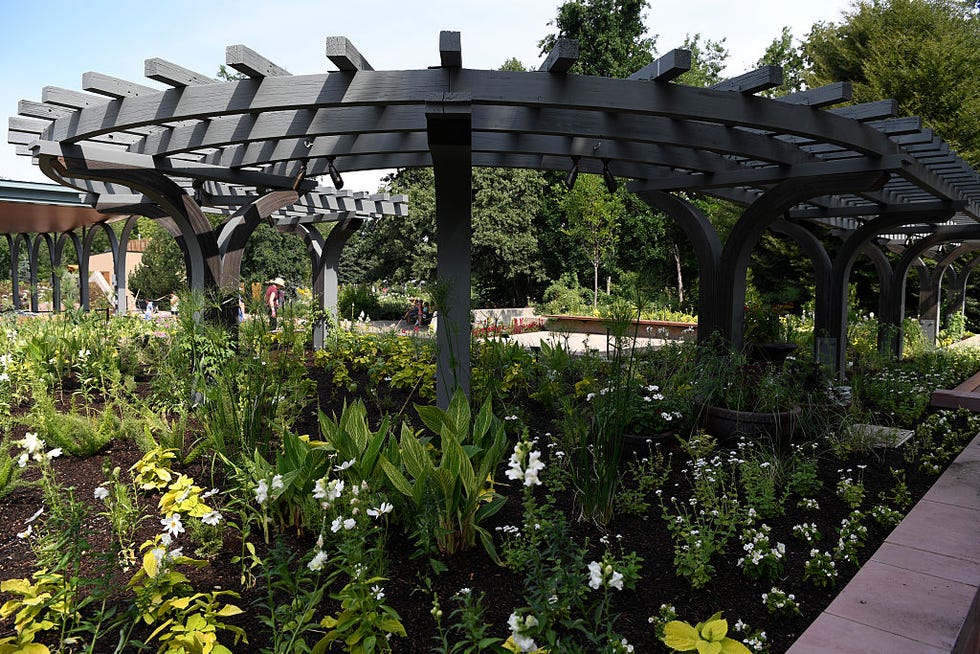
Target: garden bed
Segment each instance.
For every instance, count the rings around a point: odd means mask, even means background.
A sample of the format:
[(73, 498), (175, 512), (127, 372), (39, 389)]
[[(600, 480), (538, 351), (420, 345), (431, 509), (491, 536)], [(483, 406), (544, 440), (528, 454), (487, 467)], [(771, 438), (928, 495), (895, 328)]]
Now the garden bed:
[[(549, 375), (532, 354), (498, 344), (474, 355), (474, 366), (494, 364), (494, 375), (474, 375), (474, 393), (493, 387), (507, 449), (491, 487), (504, 501), (501, 510), (482, 521), (505, 565), (497, 565), (479, 546), (452, 555), (421, 547), (418, 528), (426, 517), (407, 518), (409, 507), (392, 489), (386, 491), (397, 509), (379, 521), (365, 520), (362, 541), (381, 544), (379, 577), (368, 586), (378, 602), (397, 614), (408, 635), (390, 639), (393, 652), (436, 652), (443, 636), (450, 644), (481, 633), (501, 644), (511, 633), (511, 614), (549, 616), (557, 639), (577, 634), (586, 651), (625, 651), (624, 637), (636, 652), (666, 652), (650, 619), (661, 616), (664, 604), (692, 624), (722, 610), (732, 629), (729, 635), (760, 643), (758, 632), (765, 631), (765, 643), (755, 651), (784, 652), (878, 547), (904, 510), (921, 497), (978, 426), (967, 414), (936, 414), (919, 425), (915, 439), (899, 450), (862, 442), (842, 434), (803, 437), (789, 459), (746, 445), (734, 452), (707, 439), (675, 439), (649, 451), (645, 442), (626, 453), (613, 520), (606, 527), (575, 521), (581, 502), (572, 489), (554, 399), (575, 395), (579, 411), (604, 396), (586, 367), (583, 378)], [(241, 596), (223, 598), (245, 612), (225, 621), (246, 630), (250, 643), (234, 645), (230, 632), (218, 634), (235, 651), (284, 651), (269, 624), (291, 601), (310, 597), (316, 553), (353, 543), (341, 539), (347, 528), (324, 511), (323, 520), (298, 525), (282, 510), (292, 506), (270, 490), (270, 504), (259, 504), (255, 478), (275, 487), (273, 475), (254, 477), (246, 485), (207, 453), (184, 465), (174, 461), (172, 474), (192, 476), (202, 489), (220, 489), (211, 501), (227, 521), (203, 543), (189, 532), (174, 536), (187, 554), (208, 561), (204, 568), (181, 567), (196, 593), (233, 590)], [(385, 415), (427, 434), (427, 423), (412, 405), (428, 403), (428, 342), (391, 337), (387, 341), (334, 341), (335, 351), (314, 357), (307, 354), (304, 381), (313, 385), (303, 409), (286, 411), (293, 432), (326, 439), (316, 412), (339, 416), (358, 399), (364, 401), (368, 424), (375, 430)], [(81, 558), (80, 575), (90, 585), (111, 578), (107, 605), (125, 616), (133, 597), (126, 587), (136, 568), (123, 571), (99, 553), (114, 552), (117, 535), (96, 488), (113, 488), (105, 478), (117, 466), (126, 483), (130, 467), (146, 453), (145, 440), (120, 434), (90, 457), (59, 456), (49, 462), (61, 489), (72, 487), (87, 516), (77, 527), (90, 548)], [(31, 578), (38, 565), (38, 552), (31, 548), (51, 515), (51, 506), (33, 524), (28, 522), (44, 499), (42, 478), (33, 460), (26, 468), (25, 481), (0, 503), (0, 559), (3, 579)], [(59, 412), (91, 412), (94, 416), (109, 410), (88, 388), (84, 364), (56, 385)], [(542, 486), (526, 486), (506, 476), (507, 456), (524, 433), (536, 440), (529, 447), (540, 452)], [(332, 577), (313, 606), (307, 639), (312, 645), (327, 629), (315, 625), (324, 617), (338, 614), (348, 578)], [(168, 518), (157, 510), (166, 487), (137, 494), (145, 517), (131, 541), (134, 547), (157, 538)], [(786, 548), (780, 557), (756, 569), (742, 563), (747, 528)], [(245, 536), (262, 562), (251, 568), (236, 560), (243, 553), (243, 526), (255, 511), (274, 518), (267, 545), (255, 521)], [(22, 441), (39, 428), (29, 400), (17, 403), (12, 417), (12, 440)], [(813, 547), (828, 554), (841, 548), (832, 585), (815, 586)], [(206, 404), (191, 414), (185, 446), (206, 434), (219, 405)], [(265, 377), (298, 353), (279, 341)], [(135, 403), (154, 396), (150, 382), (118, 391)], [(609, 576), (593, 577), (591, 562), (602, 562), (624, 576), (621, 589)], [(773, 611), (775, 586), (793, 597), (799, 614), (786, 607)], [(686, 555), (712, 537), (726, 542), (709, 556)], [(715, 508), (731, 512), (728, 522), (712, 520), (706, 502), (719, 501)], [(645, 374), (665, 373), (669, 358), (652, 362)], [(650, 384), (643, 390), (652, 401), (668, 390)], [(359, 465), (327, 476), (349, 481)], [(0, 623), (0, 639), (13, 635), (11, 619)], [(153, 627), (138, 627), (130, 636), (145, 641)], [(842, 519), (855, 539), (839, 541)], [(211, 382), (208, 403), (221, 389), (221, 379)], [(39, 641), (57, 644), (58, 636), (40, 632)], [(155, 367), (140, 376), (157, 380), (163, 373)], [(441, 623), (436, 623), (433, 601), (439, 600)], [(365, 507), (377, 506), (373, 486)], [(237, 397), (260, 397), (255, 387)], [(83, 610), (90, 624), (96, 606)], [(278, 396), (283, 392), (274, 384), (266, 392)]]

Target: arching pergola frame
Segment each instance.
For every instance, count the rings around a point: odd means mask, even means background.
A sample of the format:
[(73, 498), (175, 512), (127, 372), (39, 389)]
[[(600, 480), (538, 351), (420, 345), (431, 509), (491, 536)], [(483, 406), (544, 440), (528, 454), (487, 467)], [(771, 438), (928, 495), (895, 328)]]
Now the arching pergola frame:
[[(974, 224), (980, 215), (980, 177), (916, 118), (896, 118), (895, 100), (832, 108), (850, 99), (850, 85), (839, 83), (773, 99), (755, 95), (782, 82), (782, 70), (771, 65), (703, 89), (674, 82), (691, 64), (690, 51), (674, 50), (624, 80), (569, 74), (579, 52), (575, 41), (561, 39), (537, 72), (475, 70), (463, 68), (460, 33), (441, 32), (438, 64), (425, 70), (375, 71), (346, 37), (328, 37), (325, 54), (338, 71), (295, 76), (241, 44), (226, 48), (226, 64), (247, 78), (223, 83), (157, 58), (145, 61), (146, 76), (169, 87), (163, 90), (90, 72), (83, 76), (81, 92), (45, 86), (39, 102), (22, 102), (10, 125), (10, 140), (35, 159), (50, 178), (103, 196), (119, 187), (140, 194), (167, 216), (183, 240), (193, 284), (219, 284), (226, 278), (219, 238), (204, 237), (199, 201), (222, 196), (221, 184), (234, 186), (267, 208), (313, 191), (309, 178), (355, 170), (432, 166), (436, 179), (437, 274), (447, 287), (438, 333), (437, 399), (444, 406), (456, 387), (469, 388), (469, 306), (472, 167), (483, 166), (604, 173), (633, 180), (629, 188), (679, 223), (692, 241), (701, 266), (700, 337), (719, 332), (735, 346), (741, 346), (745, 272), (758, 238), (773, 225), (802, 225), (814, 234), (828, 228), (848, 233), (843, 258), (815, 266), (818, 287), (827, 289), (817, 336), (818, 356), (835, 368), (843, 360), (847, 274), (855, 256), (879, 235), (913, 225), (928, 234), (935, 225)], [(725, 243), (683, 194), (707, 193), (747, 207)], [(246, 224), (254, 220), (254, 213), (238, 216)]]

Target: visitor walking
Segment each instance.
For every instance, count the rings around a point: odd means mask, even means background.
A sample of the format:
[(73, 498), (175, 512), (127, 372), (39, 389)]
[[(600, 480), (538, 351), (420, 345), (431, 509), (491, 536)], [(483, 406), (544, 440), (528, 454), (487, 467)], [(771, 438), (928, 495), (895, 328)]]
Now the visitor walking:
[(278, 311), (281, 306), (280, 297), (283, 293), (282, 288), (286, 283), (280, 276), (268, 282), (268, 286), (265, 292), (265, 303), (270, 313), (270, 331), (276, 331), (278, 324)]

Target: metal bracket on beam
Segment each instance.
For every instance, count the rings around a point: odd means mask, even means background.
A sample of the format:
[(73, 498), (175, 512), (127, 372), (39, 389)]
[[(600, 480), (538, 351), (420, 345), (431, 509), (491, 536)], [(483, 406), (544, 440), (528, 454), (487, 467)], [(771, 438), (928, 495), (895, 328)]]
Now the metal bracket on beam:
[(439, 46), (441, 67), (448, 68), (459, 68), (462, 66), (461, 53), (461, 39), (460, 32), (456, 31), (440, 31)]
[(539, 68), (539, 72), (546, 72), (554, 74), (566, 74), (578, 59), (580, 55), (580, 50), (578, 41), (574, 39), (559, 38), (554, 47), (548, 55), (546, 59)]
[(783, 82), (783, 74), (782, 67), (774, 65), (767, 65), (757, 69), (723, 81), (709, 87), (711, 90), (731, 91), (746, 94), (751, 94), (780, 86)]
[(692, 63), (692, 54), (690, 50), (674, 49), (629, 76), (630, 80), (670, 81), (690, 70)]
[(243, 74), (251, 78), (260, 78), (280, 76), (290, 76), (289, 72), (268, 60), (246, 46), (240, 44), (226, 47), (226, 64)]
[(361, 54), (346, 37), (338, 36), (326, 38), (326, 56), (341, 72), (354, 72), (364, 70), (374, 70), (371, 66)]
[(145, 59), (144, 66), (144, 75), (148, 78), (178, 88), (214, 83), (216, 81), (208, 76), (200, 74), (159, 58)]

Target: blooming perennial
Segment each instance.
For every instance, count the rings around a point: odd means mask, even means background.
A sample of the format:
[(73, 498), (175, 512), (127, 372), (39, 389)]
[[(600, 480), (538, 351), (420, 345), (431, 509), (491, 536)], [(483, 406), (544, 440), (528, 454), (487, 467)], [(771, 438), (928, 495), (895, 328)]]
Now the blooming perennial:
[(540, 459), (541, 451), (531, 450), (537, 441), (530, 441), (524, 438), (515, 445), (514, 450), (509, 460), (508, 469), (505, 474), (508, 479), (520, 481), (527, 487), (541, 484), (539, 477), (539, 472), (544, 469), (545, 465)]
[(185, 531), (185, 529), (181, 521), (181, 517), (179, 513), (174, 513), (162, 519), (161, 518), (161, 523), (164, 527), (164, 531), (168, 533), (172, 536), (176, 536)]
[(593, 561), (588, 564), (589, 576), (589, 586), (594, 589), (598, 589), (602, 587), (610, 587), (619, 590), (623, 590), (623, 575), (619, 572), (614, 570), (610, 563), (603, 564), (597, 561)]
[(527, 631), (537, 626), (539, 622), (533, 615), (529, 615), (522, 618), (516, 612), (511, 614), (508, 620), (508, 624), (511, 629), (511, 637), (521, 652), (532, 652), (538, 649), (536, 644), (532, 637), (526, 635)]

